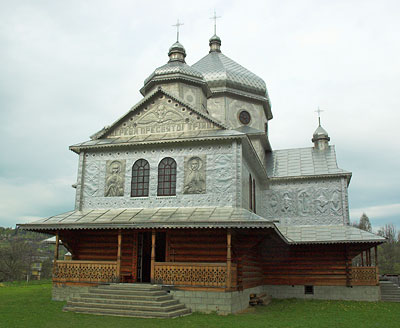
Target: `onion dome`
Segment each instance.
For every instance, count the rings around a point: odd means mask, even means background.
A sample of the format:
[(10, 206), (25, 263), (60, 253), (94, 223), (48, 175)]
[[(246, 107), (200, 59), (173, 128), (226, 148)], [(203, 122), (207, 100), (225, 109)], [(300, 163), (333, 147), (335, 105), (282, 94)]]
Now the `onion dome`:
[(169, 48), (169, 51), (168, 55), (170, 58), (169, 62), (174, 61), (179, 61), (185, 63), (185, 62), (184, 58), (186, 57), (186, 53), (185, 49), (182, 44), (177, 41)]
[(201, 72), (213, 94), (225, 92), (243, 96), (262, 101), (266, 110), (268, 119), (272, 118), (269, 99), (265, 82), (259, 77), (223, 54), (220, 49), (221, 44), (221, 40), (216, 34), (209, 39), (210, 53), (191, 66), (195, 69)]
[(156, 84), (163, 82), (169, 82), (179, 79), (189, 81), (193, 83), (202, 84), (202, 86), (205, 90), (206, 94), (209, 95), (210, 91), (205, 82), (202, 73), (190, 66), (185, 63), (186, 51), (182, 44), (177, 41), (170, 47), (168, 53), (169, 59), (168, 63), (160, 67), (156, 68), (154, 72), (144, 81), (144, 85), (140, 91), (144, 95)]
[(322, 150), (327, 149), (329, 146), (330, 137), (329, 137), (327, 132), (320, 124), (317, 129), (315, 131), (313, 135), (312, 141), (314, 144), (314, 148)]
[(221, 52), (220, 48), (221, 44), (221, 39), (216, 35), (215, 35), (211, 37), (209, 41), (210, 48), (210, 52)]

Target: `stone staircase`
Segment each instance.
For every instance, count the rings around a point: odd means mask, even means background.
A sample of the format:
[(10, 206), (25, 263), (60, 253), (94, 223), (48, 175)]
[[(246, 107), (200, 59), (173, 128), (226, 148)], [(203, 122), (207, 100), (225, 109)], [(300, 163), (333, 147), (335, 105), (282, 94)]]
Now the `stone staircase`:
[(400, 287), (390, 281), (384, 281), (382, 280), (378, 283), (380, 283), (381, 293), (381, 300), (384, 301), (396, 302), (400, 302)]
[(158, 318), (172, 318), (189, 314), (191, 311), (178, 301), (173, 299), (172, 295), (162, 289), (161, 286), (148, 284), (108, 284), (90, 288), (88, 293), (83, 293), (78, 297), (71, 298), (67, 303), (63, 310), (90, 314), (135, 317)]

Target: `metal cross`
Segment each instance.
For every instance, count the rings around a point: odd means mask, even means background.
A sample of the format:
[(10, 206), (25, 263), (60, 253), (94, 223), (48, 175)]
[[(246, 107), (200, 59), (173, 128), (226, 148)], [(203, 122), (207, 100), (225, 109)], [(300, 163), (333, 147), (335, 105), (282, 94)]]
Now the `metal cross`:
[(179, 42), (179, 27), (185, 24), (179, 22), (179, 19), (177, 19), (177, 23), (171, 26), (178, 28), (177, 29), (177, 42)]
[(324, 110), (320, 110), (319, 106), (317, 111), (314, 111), (318, 113), (318, 115), (319, 127), (321, 125), (320, 116), (321, 112), (324, 112)]
[(216, 35), (216, 27), (217, 19), (220, 18), (221, 18), (221, 16), (217, 16), (216, 13), (215, 8), (214, 11), (214, 16), (209, 18), (214, 20), (214, 35)]

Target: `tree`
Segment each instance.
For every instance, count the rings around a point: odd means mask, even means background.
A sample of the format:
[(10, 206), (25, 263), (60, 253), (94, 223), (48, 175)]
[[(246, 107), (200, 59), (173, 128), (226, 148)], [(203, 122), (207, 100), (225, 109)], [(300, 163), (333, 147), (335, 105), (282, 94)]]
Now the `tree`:
[(396, 227), (392, 224), (387, 224), (378, 230), (379, 235), (386, 238), (387, 242), (379, 246), (378, 250), (379, 258), (379, 266), (381, 274), (400, 274), (400, 243), (396, 229)]
[(361, 217), (358, 225), (359, 229), (370, 232), (372, 232), (372, 227), (370, 221), (368, 217), (364, 212)]
[(386, 238), (388, 242), (392, 244), (397, 242), (398, 241), (398, 237), (396, 229), (396, 227), (391, 223), (392, 224), (387, 224), (383, 227), (381, 227), (378, 231), (378, 235), (379, 235)]
[(30, 270), (32, 260), (35, 255), (37, 249), (37, 245), (20, 239), (11, 239), (4, 244), (0, 249), (0, 281), (7, 281), (20, 280), (25, 279), (26, 275)]

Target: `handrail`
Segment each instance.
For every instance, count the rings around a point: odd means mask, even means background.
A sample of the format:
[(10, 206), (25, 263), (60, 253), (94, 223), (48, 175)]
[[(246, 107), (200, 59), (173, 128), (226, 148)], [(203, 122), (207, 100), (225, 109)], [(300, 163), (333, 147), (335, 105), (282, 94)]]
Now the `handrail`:
[[(179, 262), (155, 262), (155, 278), (153, 282), (167, 285), (184, 286), (197, 287), (228, 288), (227, 279), (227, 267), (226, 263), (201, 263)], [(232, 263), (231, 270), (231, 286), (236, 288), (237, 274), (237, 267), (236, 263)]]
[(79, 260), (75, 261), (61, 260), (56, 260), (54, 265), (53, 276), (53, 282), (68, 282), (91, 283), (117, 282), (119, 279), (117, 272), (117, 261), (89, 261)]

